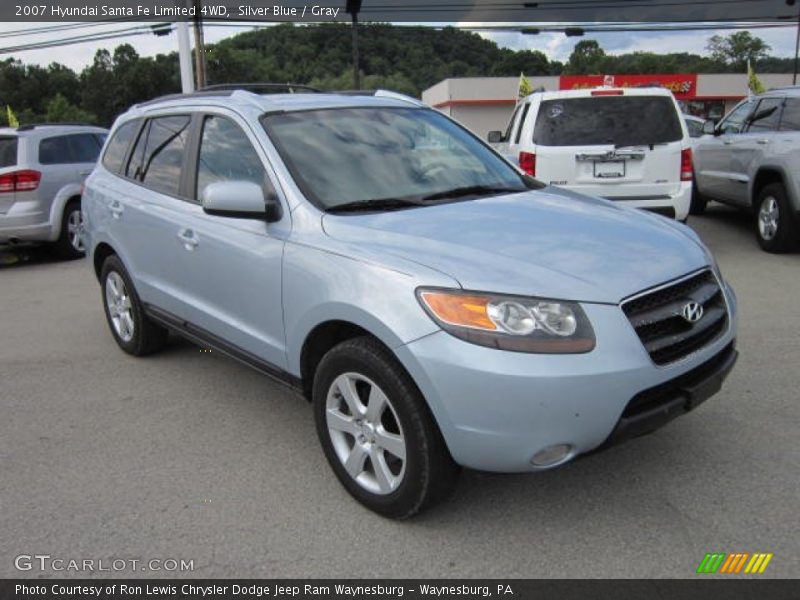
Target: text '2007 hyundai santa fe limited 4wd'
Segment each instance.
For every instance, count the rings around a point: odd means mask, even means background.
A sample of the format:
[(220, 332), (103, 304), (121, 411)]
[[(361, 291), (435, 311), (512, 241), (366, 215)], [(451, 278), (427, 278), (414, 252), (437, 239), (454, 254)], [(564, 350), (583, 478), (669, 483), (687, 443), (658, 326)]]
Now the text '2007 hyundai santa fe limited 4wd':
[(410, 99), (381, 91), (371, 95), (299, 94), (260, 95), (240, 90), (164, 98), (136, 106), (119, 118), (85, 190), (87, 247), (100, 282), (107, 321), (120, 348), (138, 356), (161, 348), (170, 330), (234, 357), (298, 389), (312, 402), (321, 445), (340, 482), (358, 501), (386, 516), (405, 518), (443, 498), (454, 485), (460, 466), (487, 471), (521, 472), (552, 468), (587, 452), (653, 430), (716, 393), (735, 362), (736, 300), (707, 249), (689, 228), (661, 217), (543, 185), (521, 172), (453, 120)]

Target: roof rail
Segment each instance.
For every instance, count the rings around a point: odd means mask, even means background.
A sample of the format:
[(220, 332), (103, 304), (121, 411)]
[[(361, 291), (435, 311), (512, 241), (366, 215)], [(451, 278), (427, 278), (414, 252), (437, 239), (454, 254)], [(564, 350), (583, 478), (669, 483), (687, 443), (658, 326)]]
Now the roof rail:
[(101, 127), (99, 125), (83, 122), (46, 122), (42, 123), (30, 123), (22, 125), (16, 128), (19, 131), (30, 131), (40, 127), (74, 126), (93, 127)]
[(243, 90), (258, 93), (320, 93), (321, 90), (304, 84), (284, 83), (276, 83), (268, 82), (266, 83), (228, 83), (209, 85), (204, 87), (199, 91), (228, 91)]
[(784, 86), (778, 86), (769, 88), (767, 91), (772, 91), (793, 90), (800, 90), (800, 85), (788, 85)]
[(416, 98), (400, 93), (382, 89), (376, 89), (374, 90), (342, 90), (330, 92), (337, 95), (354, 96), (370, 96), (388, 98), (404, 101), (416, 105), (422, 106), (425, 104), (422, 101)]

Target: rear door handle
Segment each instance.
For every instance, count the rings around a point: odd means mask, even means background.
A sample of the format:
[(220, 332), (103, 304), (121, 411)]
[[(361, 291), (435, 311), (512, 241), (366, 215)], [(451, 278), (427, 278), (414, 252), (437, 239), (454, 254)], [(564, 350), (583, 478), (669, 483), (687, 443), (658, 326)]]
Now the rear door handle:
[(199, 245), (199, 241), (195, 234), (193, 230), (187, 228), (181, 230), (177, 235), (178, 239), (187, 251), (192, 251)]
[(109, 205), (109, 209), (112, 215), (115, 219), (119, 219), (122, 214), (124, 209), (122, 205), (119, 201), (114, 201)]
[(89, 169), (85, 170), (79, 171), (79, 175), (83, 177), (85, 177), (89, 175), (92, 171), (92, 169)]
[(757, 140), (757, 142), (758, 144), (765, 145), (769, 144), (771, 140), (769, 139), (761, 139)]

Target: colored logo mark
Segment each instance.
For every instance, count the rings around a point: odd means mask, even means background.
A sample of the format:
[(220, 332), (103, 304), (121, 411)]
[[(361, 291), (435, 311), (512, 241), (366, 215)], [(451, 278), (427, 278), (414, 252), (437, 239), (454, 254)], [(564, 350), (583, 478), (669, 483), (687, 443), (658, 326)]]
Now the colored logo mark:
[(773, 553), (707, 553), (698, 567), (696, 572), (700, 574), (712, 574), (716, 573), (725, 574), (759, 574), (764, 573), (773, 556)]

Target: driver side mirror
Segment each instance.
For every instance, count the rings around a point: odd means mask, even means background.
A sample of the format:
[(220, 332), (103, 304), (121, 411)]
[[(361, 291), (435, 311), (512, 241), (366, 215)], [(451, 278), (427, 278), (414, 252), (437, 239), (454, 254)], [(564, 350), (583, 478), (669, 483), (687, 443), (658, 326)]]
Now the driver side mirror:
[(503, 133), (500, 131), (490, 131), (487, 135), (487, 141), (490, 143), (500, 143), (504, 141)]
[(200, 199), (204, 212), (210, 215), (238, 218), (262, 218), (269, 222), (273, 222), (279, 220), (281, 216), (280, 202), (274, 192), (270, 193), (266, 198), (262, 189), (259, 185), (248, 181), (220, 181), (209, 184), (203, 189)]
[(702, 132), (703, 134), (712, 135), (718, 135), (718, 131), (716, 126), (713, 120), (708, 120), (703, 123)]

